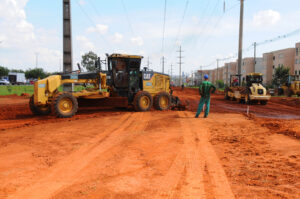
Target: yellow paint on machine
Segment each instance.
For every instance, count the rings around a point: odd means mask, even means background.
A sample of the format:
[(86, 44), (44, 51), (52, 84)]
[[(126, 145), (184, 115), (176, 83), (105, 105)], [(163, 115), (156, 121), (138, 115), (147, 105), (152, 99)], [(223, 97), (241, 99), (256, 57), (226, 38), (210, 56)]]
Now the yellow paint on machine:
[(170, 91), (170, 78), (168, 75), (157, 73), (154, 72), (154, 73), (151, 79), (149, 80), (143, 80), (143, 91), (147, 91), (148, 92), (153, 96), (157, 95), (160, 92), (165, 92), (169, 93)]

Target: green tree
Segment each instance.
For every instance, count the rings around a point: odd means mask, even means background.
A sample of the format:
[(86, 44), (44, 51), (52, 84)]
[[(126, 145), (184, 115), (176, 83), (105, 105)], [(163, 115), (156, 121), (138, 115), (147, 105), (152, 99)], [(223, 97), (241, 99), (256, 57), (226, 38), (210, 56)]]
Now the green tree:
[(26, 78), (29, 79), (38, 79), (38, 78), (42, 79), (48, 76), (46, 72), (41, 68), (34, 68), (36, 69), (32, 69), (26, 70), (25, 75)]
[(0, 77), (7, 76), (9, 72), (9, 69), (5, 67), (1, 66), (0, 67)]
[(272, 81), (272, 84), (277, 87), (283, 85), (288, 82), (289, 72), (290, 74), (290, 68), (284, 66), (280, 66), (275, 69)]
[(95, 54), (95, 53), (91, 51), (87, 53), (82, 56), (82, 58), (81, 65), (88, 71), (92, 71), (96, 70), (95, 65), (96, 62), (98, 58), (97, 54)]
[(20, 73), (24, 73), (24, 71), (20, 69), (13, 69), (9, 71), (11, 72)]
[(224, 88), (225, 85), (223, 80), (217, 80), (216, 83), (218, 88), (222, 88), (220, 89)]

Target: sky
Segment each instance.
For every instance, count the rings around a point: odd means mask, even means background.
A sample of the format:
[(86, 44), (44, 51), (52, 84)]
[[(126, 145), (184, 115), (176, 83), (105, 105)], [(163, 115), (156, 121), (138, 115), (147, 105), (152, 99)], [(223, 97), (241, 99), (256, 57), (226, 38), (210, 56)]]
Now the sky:
[[(106, 53), (118, 53), (135, 54), (144, 56), (142, 66), (145, 66), (149, 56), (150, 69), (161, 72), (162, 68), (161, 56), (165, 56), (165, 73), (171, 73), (171, 63), (173, 68), (172, 75), (179, 74), (178, 57), (178, 51), (181, 44), (183, 60), (182, 70), (186, 73), (199, 70), (201, 65), (205, 69), (211, 69), (216, 67), (216, 59), (235, 57), (225, 62), (234, 61), (238, 49), (239, 17), (240, 9), (238, 0), (166, 0), (165, 24), (164, 20), (165, 0), (71, 0), (72, 18), (73, 65), (81, 61), (81, 56), (88, 51), (93, 51), (103, 59)], [(62, 67), (62, 0), (0, 0), (0, 65), (13, 69), (26, 69), (38, 66), (49, 72), (61, 71)], [(260, 42), (292, 32), (300, 28), (300, 0), (245, 0), (243, 49), (247, 49), (254, 42)], [(281, 49), (295, 47), (295, 43), (300, 42), (300, 30), (298, 33), (287, 38), (261, 45), (257, 47), (257, 56), (262, 56), (263, 53)], [(253, 47), (243, 53), (243, 57), (253, 57)], [(223, 65), (225, 61), (221, 61), (219, 66)]]

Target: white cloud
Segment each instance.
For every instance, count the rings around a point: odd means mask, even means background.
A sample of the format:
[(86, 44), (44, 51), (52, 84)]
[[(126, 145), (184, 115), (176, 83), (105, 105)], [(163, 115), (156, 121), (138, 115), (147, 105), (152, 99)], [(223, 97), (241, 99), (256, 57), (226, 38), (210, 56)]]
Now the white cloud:
[(272, 26), (276, 24), (280, 21), (281, 17), (280, 13), (276, 11), (272, 10), (266, 10), (264, 11), (260, 11), (253, 16), (253, 24), (256, 26), (261, 27)]
[(101, 24), (97, 24), (96, 27), (89, 27), (87, 30), (88, 33), (100, 32), (98, 33), (102, 34), (106, 34), (108, 30), (108, 26), (106, 25)]
[[(43, 67), (47, 71), (57, 71), (58, 69), (59, 61), (62, 57), (60, 49), (61, 40), (57, 36), (57, 31), (37, 29), (27, 20), (25, 9), (28, 0), (3, 0), (0, 5), (0, 41), (2, 41), (0, 46), (3, 50), (0, 57), (1, 64), (11, 68), (26, 69), (35, 66), (35, 52), (39, 52), (39, 67)], [(14, 58), (18, 56), (18, 60)]]
[(79, 43), (80, 47), (87, 51), (91, 50), (95, 50), (95, 46), (94, 45), (87, 37), (83, 36), (77, 36), (76, 39)]
[(138, 37), (140, 36), (131, 38), (131, 42), (139, 46), (142, 46), (144, 43), (142, 37)]
[(123, 35), (119, 33), (115, 33), (113, 37), (113, 42), (118, 43), (120, 43), (123, 39)]

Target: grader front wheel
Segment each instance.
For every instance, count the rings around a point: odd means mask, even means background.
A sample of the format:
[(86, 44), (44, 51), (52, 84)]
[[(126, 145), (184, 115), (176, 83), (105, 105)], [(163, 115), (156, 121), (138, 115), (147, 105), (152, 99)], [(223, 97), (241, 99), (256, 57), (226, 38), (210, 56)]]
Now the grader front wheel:
[(154, 107), (158, 110), (165, 111), (163, 110), (168, 110), (170, 108), (171, 102), (171, 98), (169, 94), (165, 92), (160, 92), (162, 93), (158, 93), (155, 97), (154, 102)]
[(62, 93), (55, 96), (53, 101), (52, 108), (55, 115), (60, 118), (69, 118), (73, 116), (74, 116), (78, 109), (78, 103), (76, 98), (70, 93), (64, 92), (66, 93)]
[(34, 95), (32, 95), (29, 101), (29, 107), (31, 111), (34, 115), (49, 115), (51, 113), (51, 109), (49, 105), (41, 106), (36, 106), (34, 103)]

